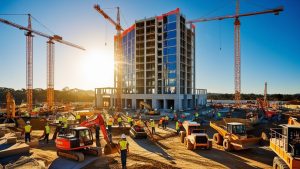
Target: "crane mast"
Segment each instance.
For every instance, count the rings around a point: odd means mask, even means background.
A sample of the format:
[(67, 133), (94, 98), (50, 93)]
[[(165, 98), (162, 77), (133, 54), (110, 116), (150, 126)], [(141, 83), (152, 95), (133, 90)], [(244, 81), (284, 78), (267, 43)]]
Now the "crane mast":
[[(27, 98), (27, 111), (30, 112), (32, 111), (33, 92), (33, 36), (31, 31), (27, 31), (26, 36), (26, 80)], [(28, 29), (31, 29), (31, 16), (32, 15), (28, 14)]]
[[(235, 75), (234, 75), (235, 93), (235, 102), (236, 106), (240, 107), (240, 102), (241, 96), (240, 98), (241, 88), (241, 61), (240, 42), (240, 24), (239, 17), (237, 17), (235, 18), (234, 27), (234, 64), (234, 69)], [(236, 0), (236, 15), (240, 14), (239, 13), (239, 0)]]
[(64, 40), (61, 36), (57, 35), (52, 36), (32, 29), (31, 24), (31, 16), (32, 15), (28, 14), (28, 26), (26, 27), (9, 21), (4, 19), (0, 18), (0, 22), (19, 29), (21, 30), (25, 30), (26, 32), (26, 77), (27, 99), (27, 105), (28, 103), (27, 111), (30, 112), (32, 111), (32, 101), (33, 95), (32, 97), (33, 89), (33, 38), (33, 34), (43, 37), (48, 39), (47, 44), (47, 100), (48, 108), (49, 110), (53, 108), (54, 104), (54, 42), (58, 42), (69, 46), (83, 50), (85, 50), (84, 48), (80, 46)]
[(117, 7), (117, 21), (115, 21), (110, 17), (101, 9), (99, 5), (94, 5), (94, 9), (99, 13), (112, 24), (114, 25), (116, 30), (117, 30), (117, 33), (115, 37), (115, 54), (114, 58), (115, 62), (114, 77), (114, 87), (116, 90), (116, 95), (115, 93), (116, 98), (115, 100), (116, 110), (117, 112), (121, 111), (122, 101), (122, 77), (123, 65), (122, 63), (123, 59), (121, 41), (122, 43), (121, 36), (121, 31), (125, 30), (121, 27), (120, 22), (120, 14), (119, 7)]
[(204, 22), (218, 20), (228, 19), (233, 18), (235, 19), (234, 24), (234, 78), (235, 98), (234, 96), (236, 106), (240, 108), (241, 101), (240, 103), (241, 95), (240, 97), (241, 91), (241, 65), (240, 36), (240, 24), (241, 26), (239, 19), (241, 17), (259, 15), (264, 14), (273, 13), (276, 15), (283, 11), (283, 7), (273, 8), (275, 9), (270, 9), (262, 11), (253, 12), (241, 14), (239, 12), (240, 9), (239, 0), (236, 0), (236, 10), (234, 15), (228, 15), (215, 17), (209, 18), (201, 18), (193, 20), (187, 21), (186, 24), (190, 24), (200, 22)]

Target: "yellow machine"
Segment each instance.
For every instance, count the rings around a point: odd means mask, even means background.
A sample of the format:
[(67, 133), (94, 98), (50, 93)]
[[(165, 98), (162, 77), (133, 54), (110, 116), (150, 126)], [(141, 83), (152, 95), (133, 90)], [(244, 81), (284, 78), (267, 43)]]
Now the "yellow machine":
[(141, 100), (139, 104), (141, 108), (143, 105), (144, 107), (145, 108), (149, 111), (146, 113), (144, 114), (153, 115), (160, 115), (160, 113), (153, 110), (151, 106), (148, 104), (142, 101)]
[(223, 145), (225, 151), (239, 150), (257, 147), (257, 144), (260, 142), (261, 138), (252, 136), (251, 135), (247, 135), (246, 130), (245, 124), (237, 122), (233, 122), (227, 123), (223, 120), (222, 121), (212, 122), (210, 122), (210, 126), (218, 132), (213, 135), (213, 139), (215, 143), (219, 145)]
[(289, 118), (288, 124), (280, 125), (283, 127), (281, 128), (277, 128), (271, 129), (271, 132), (270, 147), (277, 155), (273, 160), (273, 168), (276, 169), (299, 169), (300, 167), (300, 126), (298, 121), (294, 118)]
[(7, 100), (6, 108), (7, 112), (6, 110), (7, 116), (9, 118), (15, 118), (15, 107), (16, 109), (15, 101), (11, 93), (9, 91), (6, 96), (6, 102)]

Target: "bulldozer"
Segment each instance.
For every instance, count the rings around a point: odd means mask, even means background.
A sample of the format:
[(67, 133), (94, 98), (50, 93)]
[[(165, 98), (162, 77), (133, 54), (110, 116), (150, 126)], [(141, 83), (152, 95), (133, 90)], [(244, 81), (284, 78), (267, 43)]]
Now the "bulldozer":
[(93, 140), (94, 142), (93, 135), (91, 129), (91, 127), (93, 127), (98, 124), (104, 136), (104, 138), (107, 144), (105, 145), (104, 150), (104, 154), (109, 154), (117, 152), (117, 148), (115, 143), (114, 143), (109, 139), (105, 124), (103, 118), (101, 114), (99, 114), (87, 120), (82, 122), (79, 126), (71, 129), (66, 129), (69, 131), (63, 131), (59, 133), (57, 139), (56, 137), (56, 141), (57, 155), (61, 157), (72, 159), (78, 161), (83, 161), (84, 159), (84, 154), (88, 154), (96, 156), (100, 156), (102, 153), (101, 149), (97, 147), (93, 147)]
[(300, 167), (300, 127), (299, 123), (296, 118), (290, 117), (288, 121), (288, 124), (285, 124), (281, 125), (281, 128), (271, 128), (270, 148), (278, 155), (274, 157), (273, 162), (273, 168), (278, 169), (299, 169)]

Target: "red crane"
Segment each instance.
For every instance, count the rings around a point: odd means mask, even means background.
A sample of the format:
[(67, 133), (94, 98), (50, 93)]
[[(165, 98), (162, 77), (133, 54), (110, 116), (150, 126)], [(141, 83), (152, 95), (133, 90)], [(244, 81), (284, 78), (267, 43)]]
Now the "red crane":
[(121, 35), (121, 31), (124, 31), (120, 24), (120, 16), (119, 7), (117, 7), (117, 22), (115, 21), (110, 17), (101, 9), (99, 5), (94, 5), (94, 9), (99, 13), (113, 25), (117, 31), (117, 33), (115, 37), (115, 59), (114, 80), (114, 88), (116, 88), (116, 111), (119, 112), (121, 111), (122, 97), (122, 64), (123, 56), (122, 58)]
[(32, 15), (28, 14), (28, 27), (25, 27), (20, 25), (1, 18), (0, 17), (0, 22), (22, 30), (26, 31), (26, 76), (27, 98), (27, 111), (30, 112), (32, 111), (32, 105), (33, 73), (33, 34), (43, 37), (48, 39), (47, 44), (47, 98), (48, 108), (50, 109), (53, 107), (54, 103), (54, 41), (73, 47), (83, 50), (86, 50), (82, 47), (74, 44), (67, 41), (63, 40), (61, 36), (57, 35), (50, 36), (50, 35), (34, 30), (31, 27), (31, 16)]
[(241, 79), (241, 61), (240, 42), (240, 23), (239, 18), (242, 17), (258, 15), (264, 14), (273, 13), (276, 15), (283, 11), (283, 7), (273, 8), (275, 9), (270, 9), (262, 11), (253, 12), (241, 14), (239, 14), (239, 0), (237, 0), (236, 3), (236, 13), (235, 15), (231, 15), (221, 16), (209, 18), (202, 18), (188, 21), (185, 23), (190, 24), (200, 22), (204, 22), (218, 20), (229, 19), (233, 18), (235, 19), (234, 26), (234, 62), (235, 60), (234, 69), (234, 74), (235, 94), (235, 100), (236, 106), (240, 107)]

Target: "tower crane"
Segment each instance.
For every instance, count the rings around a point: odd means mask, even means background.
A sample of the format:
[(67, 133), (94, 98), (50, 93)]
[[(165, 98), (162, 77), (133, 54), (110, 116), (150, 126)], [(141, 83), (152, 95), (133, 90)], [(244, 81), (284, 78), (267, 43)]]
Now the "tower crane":
[(53, 35), (53, 36), (34, 30), (31, 27), (31, 16), (32, 15), (28, 14), (28, 27), (25, 27), (21, 25), (14, 23), (4, 19), (0, 18), (0, 22), (19, 29), (22, 30), (26, 31), (26, 76), (27, 98), (27, 111), (30, 112), (32, 111), (32, 98), (33, 70), (33, 34), (43, 37), (48, 39), (47, 44), (47, 100), (48, 108), (52, 108), (54, 104), (54, 42), (58, 42), (69, 46), (83, 50), (86, 50), (82, 47), (77, 45), (70, 42), (64, 40), (61, 36), (57, 35)]
[(218, 20), (229, 19), (233, 18), (235, 19), (234, 24), (234, 62), (235, 60), (234, 69), (234, 74), (235, 94), (235, 100), (236, 106), (240, 106), (241, 83), (241, 61), (240, 42), (240, 23), (239, 18), (242, 17), (258, 15), (264, 14), (273, 13), (276, 15), (283, 11), (283, 7), (279, 7), (277, 8), (260, 11), (253, 12), (241, 14), (239, 12), (239, 0), (237, 0), (236, 3), (236, 14), (232, 15), (221, 16), (209, 18), (201, 18), (193, 20), (188, 21), (185, 23), (189, 24), (201, 22), (204, 22)]
[(124, 31), (120, 24), (120, 16), (119, 7), (117, 7), (117, 21), (115, 21), (102, 10), (98, 4), (96, 4), (95, 6), (94, 4), (94, 9), (99, 13), (113, 25), (117, 31), (117, 33), (115, 37), (115, 59), (114, 80), (114, 86), (116, 89), (116, 110), (117, 112), (121, 111), (122, 93), (122, 59), (121, 37), (121, 31)]

